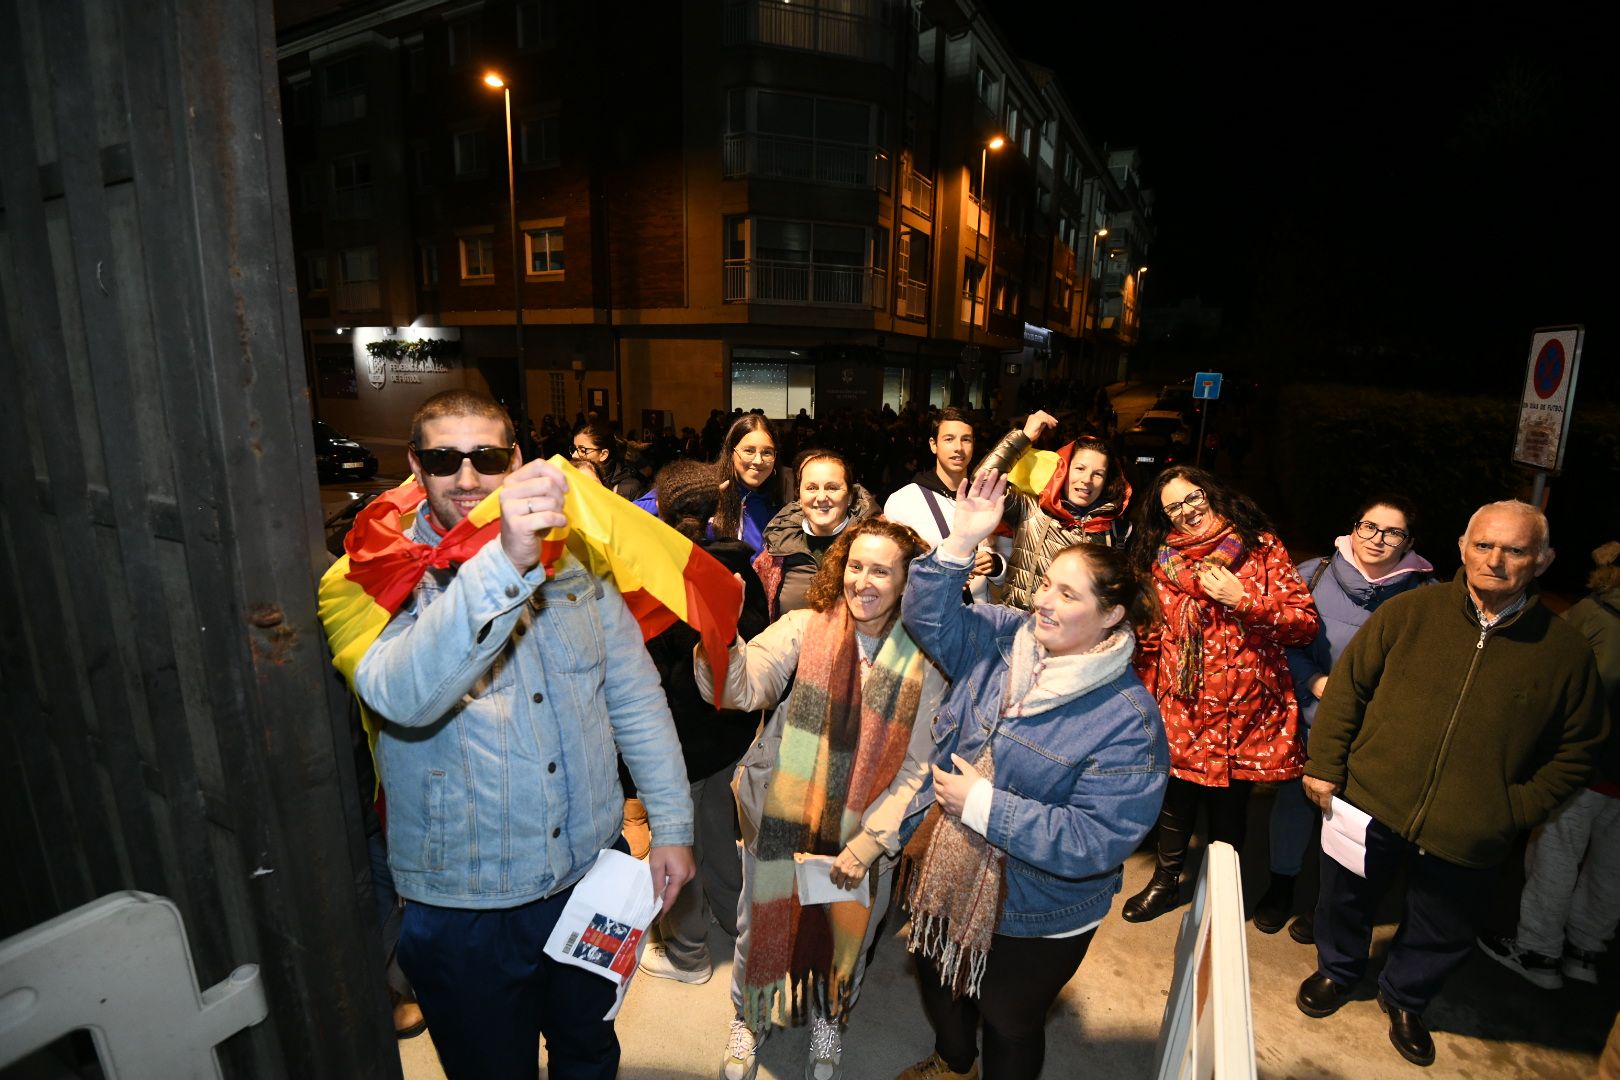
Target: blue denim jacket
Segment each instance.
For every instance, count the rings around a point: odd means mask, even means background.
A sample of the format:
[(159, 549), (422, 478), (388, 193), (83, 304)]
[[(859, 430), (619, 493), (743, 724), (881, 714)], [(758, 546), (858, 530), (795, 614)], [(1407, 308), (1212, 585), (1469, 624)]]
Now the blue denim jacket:
[[(951, 770), (951, 753), (972, 762), (993, 732), (994, 788), (986, 840), (1009, 854), (1004, 868), (1008, 892), (996, 933), (1018, 937), (1048, 936), (1075, 930), (1104, 918), (1122, 883), (1121, 865), (1157, 820), (1170, 764), (1160, 712), (1136, 675), (1129, 669), (1107, 684), (1047, 712), (1005, 721), (999, 719), (1009, 673), (1010, 648), (1017, 630), (1032, 615), (997, 605), (965, 605), (960, 601), (968, 569), (942, 562), (936, 552), (912, 563), (901, 608), (905, 626), (952, 680), (951, 689), (934, 723), (934, 763)], [(909, 815), (904, 835), (909, 836), (934, 798), (931, 778)]]
[[(678, 740), (662, 689), (637, 625), (618, 593), (565, 554), (549, 582), (540, 567), (520, 575), (496, 540), (455, 571), (429, 571), (359, 664), (354, 679), (361, 698), (385, 722), (376, 747), (381, 783), (386, 793), (390, 867), (399, 893), (411, 901), (462, 908), (507, 908), (556, 893), (577, 881), (621, 831), (623, 803), (615, 756), (615, 743), (629, 766), (648, 810), (656, 845), (691, 845), (693, 813)], [(435, 544), (439, 540), (419, 514), (412, 539)]]

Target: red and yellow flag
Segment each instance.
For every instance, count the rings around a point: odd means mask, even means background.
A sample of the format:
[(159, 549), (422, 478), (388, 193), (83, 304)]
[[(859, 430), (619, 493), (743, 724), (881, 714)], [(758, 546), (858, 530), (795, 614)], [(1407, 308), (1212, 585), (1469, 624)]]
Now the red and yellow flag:
[[(569, 525), (549, 531), (541, 543), (541, 560), (549, 575), (565, 547), (588, 569), (617, 587), (648, 640), (680, 619), (697, 631), (718, 685), (724, 685), (728, 647), (735, 635), (741, 596), (736, 579), (723, 565), (665, 523), (581, 474), (559, 455), (549, 459), (569, 480), (563, 508)], [(329, 638), (334, 665), (352, 688), (358, 663), (429, 568), (442, 569), (463, 563), (500, 534), (499, 492), (489, 495), (435, 545), (416, 544), (406, 534), (426, 493), (414, 478), (380, 496), (360, 513), (345, 540), (346, 553), (323, 574), (319, 590), (319, 616)], [(373, 746), (379, 725), (362, 703), (363, 722)]]

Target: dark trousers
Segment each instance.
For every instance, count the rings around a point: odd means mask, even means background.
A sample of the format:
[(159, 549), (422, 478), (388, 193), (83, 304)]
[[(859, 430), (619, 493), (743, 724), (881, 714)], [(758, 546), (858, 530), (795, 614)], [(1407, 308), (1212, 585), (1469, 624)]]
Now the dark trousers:
[(1157, 825), (1156, 854), (1157, 874), (1163, 878), (1179, 878), (1200, 807), (1205, 808), (1209, 819), (1209, 842), (1224, 841), (1241, 853), (1246, 835), (1248, 800), (1253, 784), (1246, 781), (1235, 781), (1226, 787), (1208, 787), (1172, 776), (1168, 781)]
[(977, 1056), (977, 1035), (981, 1020), (984, 1027), (982, 1080), (1021, 1080), (1038, 1076), (1044, 1060), (1046, 1015), (1062, 989), (1078, 969), (1095, 935), (1095, 929), (1077, 936), (1057, 939), (994, 936), (978, 998), (953, 998), (949, 989), (941, 985), (937, 967), (928, 957), (916, 956), (922, 1000), (936, 1037), (935, 1050), (955, 1072), (966, 1073)]
[(414, 988), (448, 1080), (534, 1080), (538, 1077), (539, 1037), (545, 1036), (549, 1077), (559, 1080), (608, 1080), (617, 1074), (621, 1050), (611, 1022), (601, 1019), (613, 1005), (616, 987), (609, 980), (544, 956), (542, 948), (571, 894), (571, 890), (514, 908), (483, 910), (447, 908), (407, 902), (397, 958)]
[(1325, 854), (1321, 857), (1321, 885), (1314, 926), (1320, 973), (1346, 987), (1359, 983), (1367, 967), (1369, 945), (1379, 903), (1403, 866), (1407, 872), (1407, 888), (1401, 921), (1377, 983), (1390, 1004), (1420, 1014), (1440, 990), (1446, 978), (1468, 956), (1490, 900), (1498, 868), (1466, 868), (1424, 852), (1374, 818), (1367, 829), (1366, 879), (1357, 876)]

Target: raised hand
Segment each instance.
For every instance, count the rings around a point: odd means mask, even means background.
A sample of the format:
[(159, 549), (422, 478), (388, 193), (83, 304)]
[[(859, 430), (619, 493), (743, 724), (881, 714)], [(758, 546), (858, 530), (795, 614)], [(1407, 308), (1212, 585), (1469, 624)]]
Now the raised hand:
[(1041, 410), (1036, 410), (1027, 417), (1023, 430), (1025, 435), (1033, 442), (1039, 438), (1043, 431), (1057, 427), (1058, 421), (1053, 415)]
[(567, 525), (567, 518), (563, 512), (564, 496), (568, 489), (568, 482), (560, 470), (545, 460), (537, 460), (526, 463), (508, 475), (499, 492), (501, 511), (501, 542), (503, 550), (515, 568), (524, 574), (539, 563), (540, 536), (549, 529)]
[(974, 558), (977, 545), (992, 533), (1000, 522), (1003, 512), (1007, 482), (1005, 476), (992, 469), (986, 469), (970, 480), (964, 480), (958, 488), (950, 536), (942, 543), (942, 550), (956, 561), (966, 561)]

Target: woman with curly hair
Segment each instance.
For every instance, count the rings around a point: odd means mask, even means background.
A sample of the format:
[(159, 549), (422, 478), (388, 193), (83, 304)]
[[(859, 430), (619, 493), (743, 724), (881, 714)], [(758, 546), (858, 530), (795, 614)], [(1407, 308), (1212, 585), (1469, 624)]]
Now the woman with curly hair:
[(1164, 616), (1160, 628), (1141, 637), (1134, 666), (1162, 712), (1171, 760), (1170, 777), (1156, 828), (1156, 868), (1150, 883), (1123, 906), (1126, 921), (1148, 921), (1173, 909), (1179, 901), (1180, 874), (1199, 808), (1207, 809), (1211, 841), (1224, 841), (1241, 850), (1246, 832), (1247, 799), (1254, 782), (1290, 780), (1303, 774), (1303, 754), (1298, 736), (1299, 710), (1284, 649), (1310, 643), (1320, 622), (1311, 595), (1263, 512), (1248, 498), (1201, 469), (1177, 465), (1160, 474), (1142, 501), (1130, 558), (1139, 575), (1152, 580)]
[[(757, 1071), (757, 1043), (773, 1023), (812, 1023), (807, 1077), (828, 1080), (840, 1073), (842, 1023), (858, 997), (866, 958), (889, 899), (903, 815), (924, 781), (932, 744), (930, 723), (944, 694), (944, 680), (900, 623), (899, 608), (911, 561), (926, 548), (912, 529), (876, 517), (851, 523), (828, 550), (808, 593), (808, 606), (786, 614), (750, 641), (733, 643), (725, 685), (717, 690), (700, 651), (695, 658), (698, 688), (706, 698), (731, 709), (777, 708), (740, 765), (735, 786), (745, 848), (731, 991), (735, 1012), (722, 1069), (728, 1080), (743, 1080)], [(821, 856), (820, 874), (847, 897), (829, 903), (801, 904), (795, 868), (807, 856)]]

